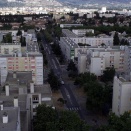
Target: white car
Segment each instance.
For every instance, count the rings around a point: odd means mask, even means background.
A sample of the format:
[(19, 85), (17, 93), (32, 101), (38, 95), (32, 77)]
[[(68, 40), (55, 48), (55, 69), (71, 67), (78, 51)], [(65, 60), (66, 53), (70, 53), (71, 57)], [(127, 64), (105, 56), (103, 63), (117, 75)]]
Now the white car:
[(64, 81), (61, 81), (61, 84), (64, 85)]

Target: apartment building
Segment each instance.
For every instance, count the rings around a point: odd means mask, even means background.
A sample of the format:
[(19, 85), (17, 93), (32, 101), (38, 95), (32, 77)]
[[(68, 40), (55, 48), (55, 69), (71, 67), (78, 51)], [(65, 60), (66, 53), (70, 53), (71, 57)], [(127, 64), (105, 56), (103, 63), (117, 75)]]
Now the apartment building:
[(125, 65), (124, 63), (124, 72), (130, 74), (131, 70), (131, 47), (129, 46), (125, 46), (125, 50), (124, 61)]
[(36, 113), (36, 107), (40, 104), (45, 104), (48, 106), (52, 106), (50, 107), (55, 108), (53, 105), (51, 88), (50, 87), (47, 83), (47, 85), (35, 85), (34, 81), (32, 79), (32, 72), (30, 71), (20, 71), (12, 72), (14, 71), (9, 71), (7, 75), (5, 83), (4, 90), (1, 91), (0, 100), (0, 131), (31, 131), (31, 121), (35, 115)]
[(19, 43), (4, 43), (0, 44), (0, 79), (1, 85), (3, 85), (5, 81), (7, 76), (7, 72), (10, 71), (31, 71), (32, 73), (32, 78), (35, 83), (35, 84), (40, 85), (44, 84), (43, 83), (43, 57), (41, 53), (40, 54), (39, 49), (36, 37), (35, 38), (35, 34), (27, 34), (25, 35), (26, 39), (26, 46), (25, 48), (21, 48), (21, 44)]
[(86, 44), (92, 46), (100, 46), (101, 44), (105, 44), (107, 46), (113, 46), (113, 36), (102, 35), (98, 36), (90, 37), (80, 37), (76, 35), (76, 34), (71, 31), (67, 29), (62, 29), (62, 34), (63, 32), (64, 37), (68, 37), (77, 44), (79, 43)]
[(73, 32), (68, 29), (62, 29), (62, 33), (64, 37), (75, 38), (79, 37)]
[(120, 49), (122, 48), (115, 47), (102, 48), (99, 47), (99, 48), (90, 49), (83, 53), (82, 51), (79, 52), (78, 57), (78, 72), (80, 73), (84, 72), (88, 72), (88, 71), (97, 75), (97, 76), (101, 76), (103, 73), (103, 72), (106, 68), (107, 67), (113, 67), (117, 70), (115, 71), (123, 72), (124, 70), (124, 50)]
[(72, 32), (78, 36), (85, 36), (87, 34), (85, 33), (90, 33), (94, 34), (94, 29), (73, 29)]
[(34, 78), (32, 78), (35, 83), (35, 84), (42, 85), (43, 83), (43, 58), (41, 54), (31, 54), (25, 53), (27, 54), (20, 54), (22, 53), (18, 54), (16, 53), (12, 55), (7, 54), (9, 55), (1, 55), (0, 58), (0, 62), (1, 78), (1, 84), (3, 85), (5, 81), (7, 76), (7, 72), (10, 71), (31, 71), (32, 73), (32, 77)]
[(88, 19), (89, 18), (93, 18), (97, 15), (93, 13), (91, 13), (86, 15)]
[(128, 79), (125, 77), (121, 77), (115, 76), (114, 79), (113, 88), (113, 92), (112, 107), (112, 112), (113, 112), (117, 115), (119, 116), (123, 114), (123, 113), (128, 111), (129, 112), (131, 113), (131, 80), (129, 75)]
[(83, 26), (83, 24), (60, 24), (60, 27), (63, 28), (64, 28), (77, 27)]
[(102, 37), (96, 36), (98, 37), (93, 36), (95, 37), (83, 37), (71, 38), (76, 44), (80, 43), (85, 44), (92, 46), (100, 46), (101, 44), (105, 44), (107, 46), (113, 46), (113, 37), (111, 36), (106, 36)]
[(21, 52), (21, 43), (0, 43), (0, 54), (13, 54), (13, 52)]
[(115, 14), (111, 14), (103, 13), (101, 14), (100, 12), (99, 17), (104, 17), (108, 18), (115, 17)]
[(75, 52), (75, 48), (76, 48), (79, 46), (70, 39), (66, 37), (60, 37), (60, 46), (62, 51), (65, 56), (65, 58), (68, 60), (72, 60), (70, 59), (74, 60)]

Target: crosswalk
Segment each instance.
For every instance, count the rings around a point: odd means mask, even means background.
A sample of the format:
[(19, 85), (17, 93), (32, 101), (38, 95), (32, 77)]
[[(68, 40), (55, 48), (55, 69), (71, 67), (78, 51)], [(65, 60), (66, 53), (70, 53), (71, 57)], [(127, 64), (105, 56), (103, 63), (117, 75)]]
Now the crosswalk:
[(80, 110), (79, 107), (72, 107), (70, 108), (66, 108), (70, 111), (76, 111)]

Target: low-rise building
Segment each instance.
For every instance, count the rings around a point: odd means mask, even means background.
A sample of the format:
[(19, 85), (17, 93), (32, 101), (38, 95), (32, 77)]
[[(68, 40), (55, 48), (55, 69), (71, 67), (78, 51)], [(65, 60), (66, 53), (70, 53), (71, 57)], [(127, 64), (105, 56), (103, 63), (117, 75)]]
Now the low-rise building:
[(40, 104), (45, 104), (54, 108), (52, 98), (52, 94), (51, 89), (49, 85), (36, 85), (32, 80), (32, 72), (30, 71), (16, 71), (18, 72), (9, 71), (7, 75), (5, 84), (3, 88), (5, 88), (1, 91), (0, 100), (0, 118), (1, 116), (0, 123), (0, 130), (3, 131), (31, 131), (31, 121), (35, 115), (36, 113), (36, 107)]
[(101, 46), (99, 45), (103, 44), (107, 46), (113, 46), (113, 36), (102, 35), (98, 36), (86, 37), (80, 37), (76, 35), (76, 34), (71, 31), (67, 29), (62, 29), (62, 32), (65, 37), (68, 37), (72, 40), (77, 44), (80, 43), (92, 46)]
[(85, 36), (87, 34), (85, 33), (90, 33), (94, 34), (94, 29), (73, 29), (72, 32), (76, 34), (78, 36)]
[(60, 24), (60, 27), (63, 28), (76, 27), (83, 26), (83, 24)]

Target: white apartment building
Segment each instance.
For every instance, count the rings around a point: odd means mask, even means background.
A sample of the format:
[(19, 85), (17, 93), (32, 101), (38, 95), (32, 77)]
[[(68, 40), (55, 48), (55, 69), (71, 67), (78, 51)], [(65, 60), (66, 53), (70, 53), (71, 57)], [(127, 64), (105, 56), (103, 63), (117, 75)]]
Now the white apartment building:
[(72, 32), (78, 36), (85, 36), (87, 32), (88, 33), (93, 33), (94, 35), (94, 29), (73, 29)]
[(92, 13), (91, 14), (87, 14), (87, 18), (93, 18), (97, 15), (93, 13)]
[(1, 80), (1, 84), (3, 85), (6, 79), (8, 71), (31, 71), (32, 73), (32, 78), (36, 85), (42, 85), (43, 83), (43, 56), (40, 54), (33, 54), (35, 55), (27, 54), (21, 54), (19, 57), (18, 54), (13, 54), (15, 55), (1, 55), (0, 58), (0, 66)]
[(125, 63), (124, 66), (124, 72), (126, 73), (130, 73), (131, 71), (131, 47), (129, 46), (125, 46), (125, 50), (124, 63)]
[(86, 44), (92, 46), (100, 46), (102, 43), (106, 45), (107, 46), (113, 46), (113, 37), (111, 36), (105, 36), (103, 37), (83, 37), (71, 38), (74, 42), (78, 44), (79, 43)]
[(66, 37), (60, 37), (60, 43), (59, 41), (61, 49), (63, 53), (65, 56), (65, 58), (68, 60), (72, 60), (70, 59), (74, 60), (75, 52), (75, 48), (79, 48), (77, 47), (79, 46), (70, 39)]
[(83, 26), (83, 24), (60, 24), (60, 27), (63, 28), (76, 27)]
[(77, 44), (79, 43), (86, 44), (92, 46), (100, 46), (102, 43), (106, 45), (107, 46), (113, 46), (113, 36), (102, 35), (95, 37), (96, 36), (92, 37), (80, 37), (76, 35), (76, 34), (71, 31), (67, 29), (62, 29), (62, 32), (65, 37), (68, 37), (72, 40)]
[(115, 76), (114, 78), (113, 89), (113, 93), (112, 108), (112, 112), (114, 112), (117, 116), (118, 114), (118, 116), (123, 114), (123, 113), (127, 111), (130, 112), (131, 112), (131, 82), (129, 78), (128, 80), (123, 78), (124, 77), (119, 77)]
[(103, 14), (103, 13), (98, 15), (101, 17), (105, 17), (108, 18), (115, 17), (115, 14), (109, 14), (105, 13)]
[(27, 34), (25, 35), (26, 39), (26, 46), (25, 48), (21, 48), (21, 44), (19, 43), (1, 43), (0, 46), (0, 79), (1, 85), (3, 85), (6, 79), (8, 71), (31, 71), (32, 73), (32, 79), (36, 85), (42, 85), (43, 83), (43, 57), (41, 53), (40, 54), (39, 49), (36, 37), (35, 38), (35, 34)]
[(97, 76), (101, 76), (103, 73), (103, 72), (106, 68), (107, 67), (113, 67), (118, 71), (122, 72), (124, 69), (124, 50), (120, 49), (121, 48), (117, 49), (108, 47), (108, 48), (104, 49), (106, 48), (98, 48), (86, 50), (88, 51), (86, 53), (81, 51), (79, 52), (78, 57), (78, 72), (81, 73), (86, 72), (90, 72), (96, 74)]
[(1, 43), (0, 46), (0, 54), (13, 54), (15, 52), (21, 52), (21, 43)]

